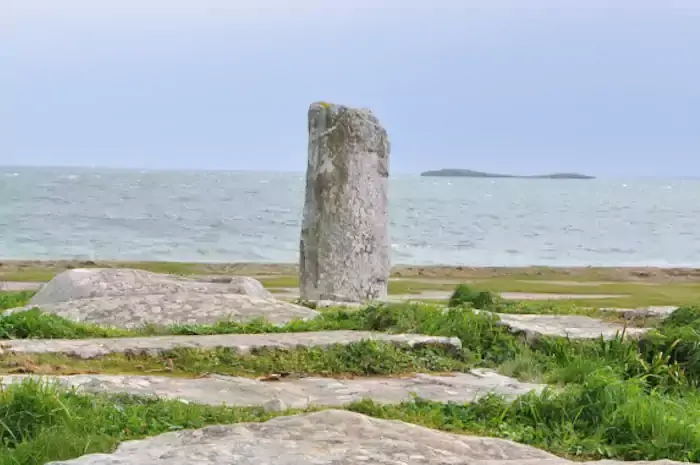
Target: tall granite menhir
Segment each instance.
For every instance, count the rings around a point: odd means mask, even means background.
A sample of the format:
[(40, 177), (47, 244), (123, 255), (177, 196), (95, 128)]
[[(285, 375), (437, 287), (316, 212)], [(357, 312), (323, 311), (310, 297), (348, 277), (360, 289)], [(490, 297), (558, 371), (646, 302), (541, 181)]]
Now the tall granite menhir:
[(310, 106), (308, 114), (309, 139), (305, 202), (303, 213), (300, 248), (300, 297), (305, 300), (335, 300), (355, 302), (386, 298), (390, 266), (390, 247), (388, 229), (388, 170), (390, 146), (387, 133), (370, 110), (351, 108), (317, 101)]

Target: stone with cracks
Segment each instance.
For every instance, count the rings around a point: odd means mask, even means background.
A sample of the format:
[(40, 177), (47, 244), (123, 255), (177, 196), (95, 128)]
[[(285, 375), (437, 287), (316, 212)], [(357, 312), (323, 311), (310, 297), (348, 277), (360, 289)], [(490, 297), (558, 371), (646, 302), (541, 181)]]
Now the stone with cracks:
[(85, 359), (102, 357), (111, 354), (146, 355), (158, 355), (171, 350), (182, 348), (209, 350), (219, 348), (230, 348), (241, 354), (264, 348), (289, 349), (300, 347), (326, 347), (336, 345), (344, 345), (368, 340), (389, 342), (399, 345), (417, 346), (426, 345), (439, 345), (454, 349), (462, 348), (460, 338), (421, 335), (417, 334), (393, 334), (365, 331), (337, 330), (312, 332), (259, 334), (182, 335), (80, 339), (17, 339), (0, 342), (0, 356), (5, 353), (38, 354), (44, 353), (61, 354)]
[(310, 301), (325, 300), (356, 302), (386, 298), (390, 266), (390, 247), (388, 231), (388, 172), (390, 145), (386, 131), (370, 110), (352, 108), (320, 102), (311, 105), (308, 114), (308, 160), (305, 197), (300, 244), (300, 294), (302, 299)]
[[(320, 314), (309, 308), (274, 299), (257, 299), (243, 295), (235, 294), (180, 293), (176, 294), (156, 294), (87, 298), (53, 304), (40, 305), (42, 312), (56, 315), (77, 322), (89, 323), (107, 327), (135, 329), (148, 325), (167, 326), (177, 324), (212, 324), (223, 321), (246, 323), (258, 319), (263, 319), (272, 324), (282, 325), (294, 320), (306, 320), (315, 318)], [(9, 314), (30, 309), (34, 306), (30, 306), (8, 310), (3, 314)]]
[(87, 298), (108, 297), (120, 297), (142, 295), (160, 295), (190, 293), (207, 294), (240, 294), (255, 298), (270, 298), (271, 294), (257, 280), (247, 277), (228, 277), (228, 282), (204, 282), (171, 275), (133, 269), (89, 268), (87, 269), (73, 269), (60, 273), (42, 287), (30, 301), (28, 305), (39, 306), (46, 304), (54, 304)]
[(606, 339), (613, 339), (624, 333), (628, 337), (638, 337), (647, 332), (649, 328), (633, 328), (584, 316), (574, 315), (550, 315), (528, 314), (510, 314), (496, 313), (500, 320), (499, 324), (505, 325), (513, 332), (524, 334), (527, 339), (536, 339), (542, 336), (550, 336), (574, 339), (592, 339), (602, 337)]
[(502, 439), (461, 435), (443, 432), (394, 420), (375, 419), (358, 413), (338, 410), (327, 411), (275, 418), (266, 422), (211, 426), (200, 429), (171, 432), (150, 438), (122, 443), (113, 453), (88, 455), (77, 459), (50, 463), (46, 465), (298, 465), (545, 465), (638, 465), (645, 464), (668, 465), (681, 463), (666, 460), (653, 462), (627, 462), (608, 460), (593, 462), (573, 462), (533, 447)]
[(134, 269), (74, 269), (61, 273), (44, 286), (30, 301), (26, 307), (7, 310), (6, 314), (38, 307), (44, 312), (60, 316), (73, 321), (90, 323), (105, 326), (135, 329), (147, 324), (160, 325), (187, 324), (211, 324), (221, 321), (247, 322), (262, 318), (273, 324), (284, 324), (293, 320), (304, 320), (318, 317), (318, 312), (305, 307), (274, 299), (258, 280), (246, 277), (233, 277), (224, 282), (208, 282)]
[[(164, 376), (106, 375), (93, 374), (58, 376), (16, 375), (0, 376), (0, 384), (8, 385), (30, 379), (38, 380), (85, 392), (115, 394), (127, 394), (139, 396), (172, 399), (201, 404), (238, 406), (242, 407), (263, 406), (278, 409), (282, 406), (301, 409), (313, 406), (329, 406), (340, 407), (356, 401), (370, 399), (380, 403), (394, 404), (412, 400), (413, 395), (437, 402), (471, 402), (490, 394), (497, 394), (509, 399), (534, 391), (541, 392), (545, 385), (522, 382), (486, 369), (476, 369), (466, 373), (454, 373), (447, 375), (418, 374), (400, 377), (380, 377), (341, 379), (318, 377), (286, 378), (282, 375), (257, 379), (219, 375), (209, 375), (194, 379)], [(281, 401), (275, 406), (269, 405), (276, 400)]]

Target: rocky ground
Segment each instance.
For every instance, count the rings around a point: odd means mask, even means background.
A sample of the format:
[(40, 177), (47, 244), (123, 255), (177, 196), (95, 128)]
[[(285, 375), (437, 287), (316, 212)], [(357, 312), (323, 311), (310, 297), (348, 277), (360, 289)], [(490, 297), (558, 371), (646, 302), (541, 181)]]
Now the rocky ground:
[[(580, 344), (563, 353), (594, 349), (601, 339), (621, 344), (620, 334), (641, 338), (650, 328), (625, 326), (624, 319), (670, 317), (676, 306), (594, 310), (607, 315), (526, 313), (527, 307), (508, 306), (454, 315), (437, 306), (415, 304), (404, 312), (312, 309), (281, 299), (291, 297), (273, 286), (272, 294), (254, 279), (221, 277), (225, 268), (208, 267), (204, 271), (218, 275), (182, 277), (129, 269), (74, 269), (61, 274), (39, 289), (24, 306), (8, 309), (0, 318), (0, 330), (7, 332), (0, 349), (5, 361), (0, 363), (5, 389), (38, 379), (93, 395), (128, 395), (176, 400), (185, 404), (253, 408), (290, 415), (296, 409), (340, 408), (365, 400), (406, 409), (414, 397), (443, 405), (474, 403), (495, 394), (509, 402), (526, 393), (540, 393), (549, 381), (555, 391), (562, 389), (575, 362), (563, 360), (551, 366), (554, 355), (540, 356), (540, 349), (526, 346), (545, 337), (553, 352), (558, 344)], [(112, 455), (90, 455), (63, 463), (86, 464), (217, 463), (330, 463), (484, 464), (529, 463), (566, 464), (570, 461), (534, 448), (502, 439), (457, 435), (346, 411), (328, 410), (278, 418), (267, 421), (178, 432), (122, 444)], [(450, 296), (446, 289), (393, 295), (393, 300), (402, 301), (439, 292), (438, 301)], [(605, 299), (605, 295), (588, 293), (573, 298)], [(15, 280), (4, 288), (16, 292), (24, 287)], [(401, 275), (417, 274), (415, 267), (394, 272)], [(67, 449), (60, 459), (78, 457)], [(700, 450), (690, 450), (688, 458), (700, 457)], [(511, 301), (529, 297), (512, 292)], [(699, 439), (682, 447), (700, 446)], [(15, 263), (9, 273), (24, 269)], [(553, 299), (567, 299), (566, 294), (553, 295)], [(610, 456), (630, 458), (620, 451)], [(695, 279), (690, 271), (682, 279)]]

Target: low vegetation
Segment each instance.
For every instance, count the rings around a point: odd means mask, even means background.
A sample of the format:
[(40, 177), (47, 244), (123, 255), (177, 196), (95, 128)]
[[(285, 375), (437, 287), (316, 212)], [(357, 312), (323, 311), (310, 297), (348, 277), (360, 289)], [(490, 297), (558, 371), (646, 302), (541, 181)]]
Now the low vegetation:
[(133, 355), (113, 354), (95, 359), (83, 360), (57, 354), (25, 355), (9, 355), (0, 359), (0, 373), (67, 374), (91, 373), (116, 374), (139, 374), (179, 376), (190, 377), (210, 373), (247, 377), (299, 378), (311, 375), (324, 377), (389, 376), (417, 373), (463, 372), (476, 364), (468, 352), (440, 344), (428, 344), (412, 347), (377, 341), (361, 341), (343, 345), (336, 345), (328, 347), (301, 347), (290, 349), (262, 348), (243, 354), (228, 348), (206, 350), (182, 348), (167, 351), (159, 355)]
[[(457, 356), (460, 362), (469, 362), (469, 366), (494, 367), (518, 377), (555, 383), (580, 382), (585, 374), (607, 367), (625, 379), (640, 375), (652, 376), (649, 382), (668, 385), (699, 382), (700, 378), (700, 307), (681, 308), (670, 318), (638, 341), (620, 337), (612, 340), (581, 341), (544, 337), (527, 344), (498, 323), (498, 318), (488, 313), (475, 314), (468, 305), (446, 310), (423, 304), (387, 304), (371, 306), (358, 310), (329, 310), (313, 321), (298, 321), (282, 326), (276, 326), (260, 321), (243, 324), (227, 321), (214, 325), (178, 325), (165, 328), (148, 327), (137, 331), (110, 329), (73, 322), (34, 310), (0, 316), (0, 336), (7, 338), (29, 337), (58, 338), (72, 338), (162, 334), (249, 334), (330, 330), (362, 330), (424, 334), (461, 338), (464, 354)], [(326, 370), (319, 364), (314, 369), (276, 365), (275, 370), (295, 372), (320, 373)], [(403, 364), (391, 358), (400, 352), (385, 352), (380, 355), (398, 366)], [(216, 366), (232, 362), (214, 362), (206, 371), (216, 371)], [(218, 359), (225, 351), (213, 356), (201, 354), (197, 357)], [(188, 363), (182, 363), (181, 371), (189, 373), (197, 370), (185, 367)], [(286, 353), (272, 351), (267, 356), (285, 358), (280, 355)], [(153, 367), (163, 363), (161, 359), (143, 365)], [(360, 373), (355, 369), (345, 367), (345, 373)], [(302, 357), (315, 357), (313, 350)], [(193, 356), (179, 357), (183, 360), (194, 360)], [(65, 361), (59, 365), (76, 366)], [(300, 357), (301, 351), (292, 357)], [(398, 372), (389, 370), (384, 373)]]
[(6, 292), (0, 291), (0, 311), (7, 309), (19, 307), (26, 305), (31, 297), (33, 296), (34, 292), (28, 291)]
[(367, 401), (348, 406), (351, 410), (380, 418), (397, 419), (447, 431), (500, 437), (531, 445), (574, 459), (593, 459), (612, 458), (620, 460), (646, 460), (669, 459), (683, 461), (700, 462), (700, 396), (695, 390), (672, 396), (660, 389), (650, 387), (643, 377), (622, 380), (611, 370), (603, 369), (587, 374), (580, 384), (572, 384), (559, 391), (548, 390), (539, 395), (533, 393), (522, 396), (511, 404), (496, 396), (491, 396), (469, 405), (444, 404), (419, 400), (401, 405), (380, 405)]
[[(177, 349), (158, 356), (112, 355), (87, 361), (56, 355), (5, 355), (0, 361), (0, 371), (7, 373), (144, 373), (175, 376), (194, 376), (204, 373), (221, 373), (240, 376), (263, 377), (396, 375), (417, 372), (465, 371), (475, 367), (491, 368), (521, 379), (549, 383), (552, 387), (543, 393), (523, 395), (511, 404), (494, 395), (467, 405), (433, 403), (421, 399), (398, 405), (380, 405), (366, 400), (346, 407), (351, 410), (382, 418), (397, 419), (452, 432), (488, 435), (510, 439), (574, 458), (612, 458), (630, 460), (670, 459), (700, 462), (700, 306), (685, 305), (637, 341), (620, 334), (617, 338), (582, 341), (544, 337), (528, 342), (499, 324), (497, 316), (473, 309), (494, 310), (505, 313), (573, 313), (599, 315), (600, 311), (560, 302), (521, 303), (504, 301), (486, 288), (461, 285), (453, 292), (447, 309), (420, 303), (372, 305), (359, 310), (323, 309), (318, 319), (275, 326), (260, 320), (244, 324), (225, 321), (214, 325), (176, 325), (165, 328), (147, 327), (136, 330), (107, 329), (41, 313), (36, 309), (0, 316), (0, 338), (78, 338), (173, 334), (244, 334), (351, 329), (458, 337), (462, 342), (462, 349), (433, 344), (413, 348), (369, 341), (327, 348), (261, 349), (245, 355), (228, 349), (205, 350)], [(40, 464), (113, 449), (118, 442), (184, 428), (195, 428), (209, 424), (267, 420), (274, 415), (260, 409), (195, 406), (171, 401), (80, 394), (30, 382), (0, 390), (0, 465)], [(24, 305), (32, 293), (1, 293), (0, 309)]]
[[(510, 405), (499, 397), (490, 396), (471, 404), (440, 404), (419, 399), (399, 405), (379, 405), (367, 400), (346, 406), (350, 410), (385, 419), (396, 419), (451, 432), (485, 435), (510, 439), (574, 458), (612, 458), (630, 460), (650, 460), (667, 458), (684, 461), (700, 461), (700, 398), (695, 390), (675, 395), (648, 385), (644, 377), (622, 380), (610, 369), (589, 373), (582, 382), (560, 390), (522, 396)], [(40, 465), (52, 460), (64, 460), (88, 453), (110, 452), (119, 442), (186, 428), (196, 428), (211, 424), (229, 424), (247, 421), (264, 421), (276, 415), (298, 413), (290, 411), (273, 414), (258, 408), (234, 408), (184, 404), (176, 401), (143, 399), (134, 397), (79, 394), (30, 381), (0, 391), (0, 465)]]

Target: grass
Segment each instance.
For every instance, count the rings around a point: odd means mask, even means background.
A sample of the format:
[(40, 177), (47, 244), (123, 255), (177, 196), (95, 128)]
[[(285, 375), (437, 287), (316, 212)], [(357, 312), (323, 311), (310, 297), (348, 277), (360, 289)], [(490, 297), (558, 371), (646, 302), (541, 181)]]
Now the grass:
[[(613, 294), (621, 297), (602, 299), (579, 299), (574, 302), (580, 306), (605, 307), (609, 306), (632, 307), (659, 305), (686, 305), (699, 302), (700, 284), (697, 271), (685, 273), (689, 276), (683, 279), (683, 273), (660, 272), (659, 276), (646, 277), (643, 270), (634, 271), (617, 268), (563, 269), (552, 268), (478, 269), (448, 268), (434, 270), (430, 267), (399, 267), (394, 270), (394, 277), (401, 275), (401, 279), (392, 279), (389, 284), (390, 295), (417, 294), (427, 291), (449, 291), (453, 289), (455, 278), (460, 277), (471, 280), (471, 286), (480, 291), (570, 294)], [(292, 271), (295, 267), (291, 265), (225, 264), (167, 262), (113, 262), (71, 261), (46, 263), (39, 262), (25, 263), (6, 262), (0, 265), (0, 280), (13, 281), (48, 281), (59, 272), (72, 267), (125, 267), (178, 275), (246, 274), (251, 276), (262, 275), (261, 280), (269, 289), (298, 288), (298, 278)], [(632, 275), (634, 280), (619, 280)]]
[[(398, 405), (379, 405), (367, 400), (351, 404), (346, 409), (380, 418), (400, 420), (450, 432), (485, 435), (510, 439), (569, 457), (581, 459), (609, 458), (627, 460), (674, 459), (684, 461), (700, 461), (700, 398), (696, 391), (673, 395), (649, 386), (642, 377), (621, 381), (613, 371), (603, 370), (588, 375), (581, 384), (569, 386), (562, 390), (522, 396), (510, 405), (497, 396), (489, 396), (471, 404), (440, 404), (419, 399)], [(82, 394), (31, 381), (27, 381), (0, 391), (0, 465), (39, 465), (54, 460), (65, 460), (88, 453), (109, 452), (120, 442), (188, 428), (199, 428), (207, 425), (265, 421), (277, 415), (297, 412), (268, 413), (259, 408), (235, 408), (185, 404), (177, 401), (147, 399), (125, 396)]]
[(350, 410), (380, 418), (395, 419), (447, 431), (500, 437), (535, 446), (570, 458), (607, 458), (623, 460), (646, 460), (671, 459), (696, 462), (700, 461), (700, 395), (695, 391), (673, 396), (656, 389), (650, 389), (642, 377), (622, 381), (608, 369), (589, 374), (580, 385), (571, 385), (559, 392), (547, 391), (539, 395), (533, 394), (522, 396), (510, 405), (498, 397), (492, 396), (468, 405), (446, 404), (422, 401), (399, 405), (380, 405), (367, 401), (348, 406)]
[(21, 307), (27, 304), (35, 292), (30, 291), (6, 292), (0, 290), (0, 311), (7, 309)]
[[(108, 329), (73, 322), (35, 310), (0, 316), (0, 338), (20, 337), (71, 338), (165, 334), (263, 333), (349, 329), (425, 334), (461, 338), (461, 351), (434, 344), (412, 348), (379, 342), (364, 342), (326, 348), (265, 349), (242, 355), (227, 349), (207, 350), (177, 349), (158, 356), (113, 355), (93, 360), (79, 360), (57, 355), (20, 356), (7, 354), (0, 362), (3, 372), (62, 373), (144, 373), (189, 376), (214, 372), (242, 376), (263, 376), (273, 373), (289, 376), (389, 376), (415, 372), (464, 371), (476, 366), (496, 369), (501, 373), (528, 380), (550, 383), (553, 389), (524, 396), (510, 404), (495, 395), (467, 405), (433, 403), (421, 399), (398, 405), (379, 405), (369, 401), (355, 403), (346, 408), (380, 418), (398, 419), (447, 431), (503, 437), (574, 458), (611, 458), (629, 460), (667, 459), (700, 461), (700, 306), (681, 308), (638, 341), (620, 337), (583, 341), (544, 337), (528, 343), (498, 324), (497, 318), (486, 313), (475, 314), (472, 305), (510, 313), (558, 313), (566, 304), (571, 312), (598, 312), (567, 302), (526, 303), (504, 302), (474, 286), (453, 295), (453, 307), (445, 311), (437, 306), (411, 303), (376, 305), (357, 310), (328, 309), (318, 319), (275, 326), (259, 321), (243, 324), (224, 322), (214, 325), (176, 325), (166, 328), (146, 327), (136, 331)], [(119, 441), (208, 424), (266, 420), (273, 415), (258, 409), (237, 409), (188, 405), (171, 401), (75, 394), (30, 382), (0, 391), (0, 464), (37, 464), (111, 450)], [(0, 304), (9, 307), (29, 298), (31, 294), (4, 293)]]
[[(614, 295), (619, 297), (605, 298), (583, 298), (567, 300), (579, 307), (632, 307), (678, 305), (686, 305), (700, 302), (700, 282), (643, 283), (625, 282), (593, 283), (589, 285), (582, 285), (578, 282), (572, 282), (567, 284), (565, 280), (555, 283), (532, 280), (523, 280), (512, 277), (499, 277), (471, 281), (468, 285), (476, 291), (511, 292), (534, 294)], [(428, 291), (452, 291), (456, 285), (451, 281), (447, 282), (439, 280), (413, 280), (403, 279), (390, 281), (388, 289), (390, 295), (419, 294)], [(274, 293), (282, 289), (298, 288), (298, 278), (294, 276), (281, 276), (273, 278), (262, 278), (261, 282)]]
[[(459, 307), (445, 312), (433, 306), (416, 304), (390, 304), (373, 306), (354, 311), (336, 310), (325, 311), (316, 320), (295, 322), (282, 326), (273, 326), (261, 321), (244, 324), (229, 322), (206, 326), (187, 325), (164, 328), (145, 328), (141, 331), (112, 330), (68, 321), (55, 316), (41, 314), (35, 310), (0, 317), (0, 334), (5, 337), (50, 337), (70, 338), (157, 334), (165, 332), (172, 334), (272, 333), (346, 329), (425, 334), (460, 338), (465, 352), (456, 359), (461, 363), (497, 368), (501, 371), (518, 377), (555, 383), (580, 382), (584, 374), (608, 367), (625, 379), (640, 375), (660, 377), (660, 383), (672, 384), (674, 378), (696, 382), (700, 377), (700, 309), (693, 307), (683, 309), (639, 341), (624, 339), (579, 341), (544, 337), (528, 344), (523, 343), (518, 336), (497, 324), (497, 318), (488, 314), (475, 314), (469, 308)], [(319, 359), (320, 353), (310, 349), (306, 352), (296, 352), (284, 361), (290, 366), (274, 365), (274, 370), (310, 373), (337, 372), (358, 372), (353, 368), (338, 369), (336, 359)], [(376, 364), (383, 356), (389, 365), (423, 368), (416, 359), (407, 364), (401, 361), (401, 353), (388, 350), (365, 356)], [(181, 356), (181, 371), (191, 373), (197, 371), (202, 359), (225, 357), (226, 351), (217, 353)], [(71, 369), (100, 369), (100, 367), (65, 360), (54, 364), (65, 365)], [(211, 362), (204, 371), (214, 371), (229, 363), (236, 370), (234, 362)], [(145, 363), (145, 370), (164, 365), (162, 358)], [(117, 357), (111, 363), (113, 368), (125, 369), (125, 361)], [(448, 364), (442, 354), (437, 358), (435, 371)], [(329, 352), (329, 356), (343, 359), (342, 352), (353, 349), (341, 349), (338, 353)], [(265, 356), (273, 358), (285, 352), (270, 352)], [(385, 369), (384, 373), (398, 372), (402, 369)], [(312, 360), (323, 360), (321, 364), (313, 365)]]
[(234, 376), (257, 377), (275, 374), (285, 377), (297, 377), (311, 375), (328, 377), (391, 376), (415, 373), (436, 373), (465, 371), (475, 364), (468, 352), (439, 344), (428, 344), (417, 347), (412, 347), (377, 341), (361, 341), (349, 344), (326, 347), (300, 347), (291, 349), (263, 348), (244, 354), (228, 348), (202, 350), (186, 348), (171, 350), (159, 355), (134, 355), (114, 354), (96, 359), (82, 360), (57, 354), (25, 355), (8, 355), (0, 359), (0, 373), (29, 373), (59, 375), (89, 373), (118, 374), (151, 374), (192, 377), (207, 373), (216, 373)]
[(185, 404), (177, 401), (155, 400), (126, 396), (111, 396), (83, 395), (44, 384), (29, 381), (0, 391), (0, 465), (42, 465), (49, 461), (70, 459), (85, 454), (111, 451), (119, 442), (187, 428), (198, 428), (208, 425), (267, 420), (279, 414), (268, 413), (259, 408), (232, 408)]

